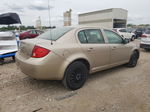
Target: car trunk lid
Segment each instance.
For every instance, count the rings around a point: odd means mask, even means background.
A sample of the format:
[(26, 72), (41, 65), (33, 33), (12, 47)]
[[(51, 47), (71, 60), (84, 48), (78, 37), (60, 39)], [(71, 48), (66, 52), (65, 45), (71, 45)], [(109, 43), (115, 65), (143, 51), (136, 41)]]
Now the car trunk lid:
[(142, 38), (141, 40), (146, 43), (150, 43), (150, 37), (146, 37), (148, 38)]
[(21, 56), (27, 59), (31, 57), (32, 56), (32, 52), (34, 48), (34, 46), (39, 46), (43, 47), (43, 45), (47, 45), (51, 46), (51, 44), (50, 40), (38, 39), (28, 39), (21, 41), (19, 53)]

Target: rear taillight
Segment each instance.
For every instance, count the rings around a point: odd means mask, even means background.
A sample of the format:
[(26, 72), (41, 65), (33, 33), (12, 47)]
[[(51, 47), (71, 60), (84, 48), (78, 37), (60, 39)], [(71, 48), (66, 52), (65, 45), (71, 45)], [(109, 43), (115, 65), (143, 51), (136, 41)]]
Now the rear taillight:
[(36, 46), (34, 46), (32, 53), (32, 57), (37, 58), (41, 58), (47, 55), (47, 54), (51, 51), (42, 47)]
[(142, 33), (141, 37), (146, 38), (147, 36), (143, 34)]

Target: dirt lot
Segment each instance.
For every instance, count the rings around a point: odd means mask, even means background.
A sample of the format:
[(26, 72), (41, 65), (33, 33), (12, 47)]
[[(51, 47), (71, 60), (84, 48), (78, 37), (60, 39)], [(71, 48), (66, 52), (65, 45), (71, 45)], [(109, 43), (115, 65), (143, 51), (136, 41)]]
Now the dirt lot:
[(150, 112), (150, 53), (142, 50), (140, 58), (137, 67), (133, 68), (128, 68), (124, 66), (121, 66), (108, 70), (91, 75), (89, 77), (84, 87), (79, 90), (75, 91), (70, 91), (66, 89), (62, 86), (61, 81), (42, 81), (33, 79), (27, 76), (20, 72), (20, 71), (17, 67), (14, 62), (9, 62), (0, 67), (0, 112)]

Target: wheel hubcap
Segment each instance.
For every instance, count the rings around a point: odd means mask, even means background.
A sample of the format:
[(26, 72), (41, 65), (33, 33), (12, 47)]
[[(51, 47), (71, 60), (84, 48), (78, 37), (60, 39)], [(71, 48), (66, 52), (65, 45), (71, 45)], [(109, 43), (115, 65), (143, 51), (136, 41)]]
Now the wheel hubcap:
[(133, 65), (136, 65), (138, 58), (136, 54), (133, 56)]
[(78, 69), (75, 70), (74, 69), (70, 75), (70, 80), (72, 83), (73, 84), (77, 84), (82, 83), (82, 82), (84, 78), (84, 76), (82, 70)]
[(76, 77), (77, 82), (78, 81), (81, 80), (81, 74), (77, 74)]

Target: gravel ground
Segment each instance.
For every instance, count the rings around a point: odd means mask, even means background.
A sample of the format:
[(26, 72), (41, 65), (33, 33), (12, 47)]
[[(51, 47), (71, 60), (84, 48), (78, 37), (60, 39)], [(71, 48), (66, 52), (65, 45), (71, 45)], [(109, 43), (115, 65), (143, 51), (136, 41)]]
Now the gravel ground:
[(124, 66), (120, 66), (115, 68), (100, 72), (89, 76), (89, 77), (84, 87), (76, 91), (70, 91), (66, 89), (62, 86), (61, 81), (46, 81), (36, 80), (29, 77), (20, 72), (20, 71), (17, 67), (14, 62), (9, 61), (8, 59), (6, 64), (0, 66), (0, 112), (150, 112), (150, 52), (141, 50), (141, 55), (138, 64), (135, 68), (128, 68)]

